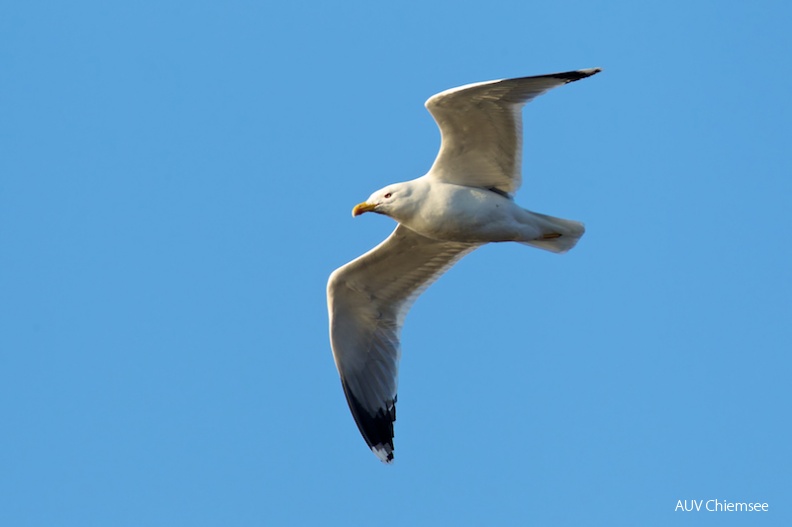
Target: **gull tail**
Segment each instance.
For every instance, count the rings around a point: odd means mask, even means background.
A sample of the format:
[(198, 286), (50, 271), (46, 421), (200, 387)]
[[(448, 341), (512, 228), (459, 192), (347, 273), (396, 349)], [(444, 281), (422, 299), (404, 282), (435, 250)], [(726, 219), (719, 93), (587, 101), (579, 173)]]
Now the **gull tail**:
[(542, 214), (531, 212), (543, 230), (543, 235), (539, 238), (527, 241), (521, 241), (522, 244), (550, 251), (556, 253), (565, 253), (574, 247), (585, 232), (585, 228), (583, 224), (576, 221), (564, 219)]

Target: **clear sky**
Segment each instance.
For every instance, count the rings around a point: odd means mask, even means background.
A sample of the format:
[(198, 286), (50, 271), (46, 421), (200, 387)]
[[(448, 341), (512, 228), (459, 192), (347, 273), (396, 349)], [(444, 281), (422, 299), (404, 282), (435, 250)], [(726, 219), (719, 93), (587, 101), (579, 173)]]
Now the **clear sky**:
[[(789, 2), (633, 1), (240, 2), (49, 2), (32, 0), (0, 6), (0, 524), (9, 526), (420, 525), (791, 525), (792, 246), (790, 240), (792, 113), (792, 9)], [(392, 219), (371, 215), (352, 219), (351, 207), (385, 184), (421, 176), (434, 160), (440, 137), (423, 103), (432, 94), (464, 83), (601, 66), (602, 74), (555, 90), (525, 107), (524, 185), (516, 200), (531, 210), (586, 222), (587, 233), (573, 252), (559, 256), (517, 245), (490, 245), (466, 257), (417, 301), (404, 330), (394, 466), (382, 466), (362, 441), (346, 405), (328, 343), (325, 286), (329, 272), (380, 242), (393, 228)], [(674, 512), (679, 499), (769, 503), (768, 513)]]

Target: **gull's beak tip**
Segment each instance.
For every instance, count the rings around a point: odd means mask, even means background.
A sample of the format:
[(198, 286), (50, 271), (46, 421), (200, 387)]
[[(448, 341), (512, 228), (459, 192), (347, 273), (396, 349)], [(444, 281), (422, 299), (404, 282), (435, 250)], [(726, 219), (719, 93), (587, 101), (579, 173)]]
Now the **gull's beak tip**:
[(352, 210), (352, 217), (356, 217), (366, 212), (374, 211), (375, 205), (367, 202), (363, 202), (355, 206)]

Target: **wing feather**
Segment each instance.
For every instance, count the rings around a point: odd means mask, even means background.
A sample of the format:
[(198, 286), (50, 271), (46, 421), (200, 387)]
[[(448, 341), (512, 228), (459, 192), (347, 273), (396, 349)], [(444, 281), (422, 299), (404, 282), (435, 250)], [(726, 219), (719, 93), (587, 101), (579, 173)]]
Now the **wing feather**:
[(522, 138), (522, 107), (536, 97), (551, 89), (599, 73), (600, 68), (582, 70), (536, 76), (476, 83), (444, 91), (431, 97), (425, 104), (440, 128), (442, 140), (440, 150), (429, 174), (450, 183), (494, 189), (501, 192), (512, 194), (521, 186)]
[(480, 245), (474, 244), (436, 241), (420, 235), (399, 224), (388, 238), (372, 250), (334, 271), (329, 278), (327, 295), (330, 324), (330, 338), (335, 361), (351, 411), (361, 433), (369, 446), (382, 461), (389, 462), (393, 459), (393, 427), (397, 390), (398, 363), (400, 356), (400, 332), (407, 312), (417, 297), (459, 259)]

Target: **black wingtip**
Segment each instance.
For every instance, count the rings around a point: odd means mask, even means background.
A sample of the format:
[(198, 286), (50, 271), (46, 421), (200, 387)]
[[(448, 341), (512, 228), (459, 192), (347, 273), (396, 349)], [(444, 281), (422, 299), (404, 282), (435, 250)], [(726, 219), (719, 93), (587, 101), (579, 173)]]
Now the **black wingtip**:
[(564, 80), (568, 83), (580, 80), (589, 77), (598, 73), (603, 70), (600, 68), (588, 68), (590, 69), (585, 69), (566, 72), (554, 74), (549, 75), (555, 78)]
[(375, 455), (383, 462), (389, 464), (393, 461), (393, 447), (394, 428), (393, 424), (396, 418), (395, 406), (396, 402), (396, 396), (392, 401), (388, 401), (385, 408), (380, 408), (375, 415), (371, 415), (361, 404), (357, 398), (351, 393), (346, 382), (342, 380), (343, 389), (352, 414), (362, 436)]

